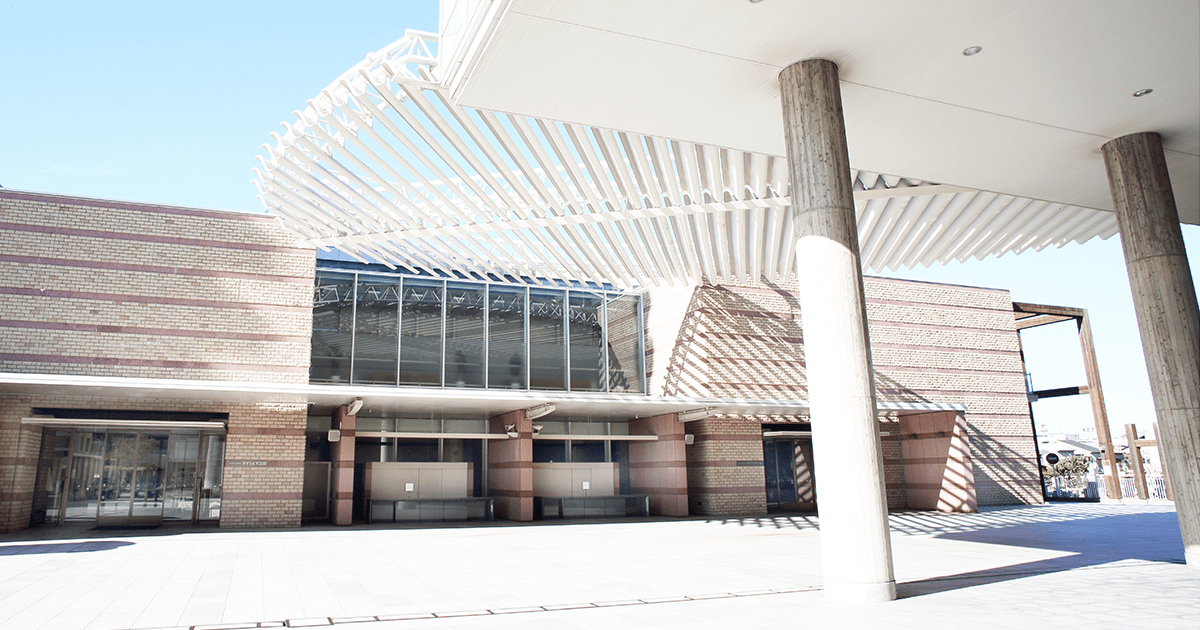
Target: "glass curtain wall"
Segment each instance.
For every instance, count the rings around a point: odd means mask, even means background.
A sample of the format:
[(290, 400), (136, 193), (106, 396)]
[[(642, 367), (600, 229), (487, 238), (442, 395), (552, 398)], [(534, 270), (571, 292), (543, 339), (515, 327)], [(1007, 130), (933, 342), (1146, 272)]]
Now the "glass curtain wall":
[(491, 286), (489, 290), (488, 329), (488, 384), (490, 388), (526, 389), (526, 289), (518, 287)]
[(399, 303), (400, 279), (360, 276), (357, 282), (357, 298), (354, 317), (355, 327), (352, 382), (359, 384), (376, 384), (395, 385), (397, 380), (399, 329)]
[(643, 338), (640, 295), (613, 292), (545, 287), (531, 287), (407, 276), (318, 270), (314, 293), (311, 382), (326, 383), (630, 393), (644, 393)]
[(601, 295), (571, 290), (569, 300), (569, 323), (570, 391), (603, 391), (605, 380), (603, 376), (605, 368), (604, 337), (603, 324), (603, 299)]
[(485, 386), (483, 371), (486, 335), (486, 304), (487, 286), (481, 285), (448, 283), (446, 289), (446, 319), (445, 386), (481, 388)]
[(405, 279), (403, 286), (402, 312), (401, 316), (400, 385), (414, 385), (437, 386), (441, 384), (443, 323), (444, 318), (443, 303), (443, 283), (439, 280)]
[(566, 373), (566, 316), (564, 291), (550, 291), (530, 288), (529, 297), (529, 335), (530, 389), (545, 390), (565, 390), (567, 378)]
[(608, 294), (605, 308), (606, 320), (608, 388), (608, 392), (642, 393), (641, 365), (642, 361), (641, 342), (642, 331), (641, 316), (641, 301), (637, 295)]
[(310, 381), (316, 383), (350, 383), (351, 358), (353, 351), (353, 331), (355, 296), (354, 288), (355, 276), (351, 274), (318, 271), (315, 278), (313, 316), (313, 327), (311, 341)]

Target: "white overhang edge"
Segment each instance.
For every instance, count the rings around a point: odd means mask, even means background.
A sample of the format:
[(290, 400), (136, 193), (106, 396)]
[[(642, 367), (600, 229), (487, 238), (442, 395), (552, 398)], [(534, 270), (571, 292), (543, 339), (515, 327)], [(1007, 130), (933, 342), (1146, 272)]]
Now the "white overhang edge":
[[(764, 280), (783, 283), (795, 276), (795, 246), (785, 160), (780, 157), (458, 106), (436, 76), (438, 36), (409, 30), (406, 36), (351, 68), (308, 103), (258, 159), (262, 168), (254, 169), (260, 201), (307, 245), (340, 250), (357, 259), (418, 271), (507, 278), (522, 283), (541, 284), (559, 280), (606, 283), (623, 288)], [(874, 271), (1000, 255), (1113, 236), (1118, 230), (1113, 213), (852, 169), (863, 269)]]
[[(381, 414), (397, 411), (445, 415), (490, 416), (547, 403), (555, 405), (555, 416), (584, 419), (628, 419), (709, 408), (713, 414), (734, 414), (768, 416), (808, 415), (808, 402), (804, 400), (684, 397), (562, 392), (409, 387), (389, 388), (373, 386), (252, 383), (190, 380), (0, 373), (0, 393), (44, 393), (80, 396), (110, 396), (128, 399), (179, 399), (224, 402), (280, 404), (308, 404), (332, 408), (362, 397), (365, 409)], [(942, 411), (966, 412), (966, 405), (925, 402), (880, 402), (876, 404), (878, 411), (898, 415)]]
[(198, 431), (213, 432), (222, 434), (226, 432), (226, 426), (224, 422), (218, 421), (163, 421), (129, 420), (96, 418), (90, 419), (29, 417), (20, 419), (22, 424), (46, 427), (71, 428), (90, 427), (103, 427), (134, 430)]

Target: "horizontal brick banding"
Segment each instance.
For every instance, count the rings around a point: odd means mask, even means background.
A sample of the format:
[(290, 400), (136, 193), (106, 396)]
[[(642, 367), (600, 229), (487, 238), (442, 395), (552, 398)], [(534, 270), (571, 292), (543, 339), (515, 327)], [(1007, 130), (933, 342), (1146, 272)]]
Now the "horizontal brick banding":
[(687, 467), (684, 462), (666, 461), (653, 461), (651, 462), (631, 462), (630, 467), (634, 469), (648, 469), (671, 468)]
[(278, 427), (256, 426), (250, 426), (238, 424), (230, 424), (227, 429), (227, 433), (233, 435), (266, 435), (289, 436), (301, 436), (305, 434), (305, 427)]
[(56, 355), (33, 355), (0, 353), (0, 361), (12, 361), (57, 364), (79, 364), (177, 368), (186, 369), (229, 370), (242, 370), (260, 372), (291, 373), (308, 374), (308, 368), (304, 367), (279, 366), (255, 364), (239, 364), (143, 359), (123, 359), (107, 357), (70, 356)]
[(256, 274), (228, 271), (193, 268), (176, 267), (71, 259), (61, 259), (33, 256), (0, 255), (0, 262), (5, 262), (90, 269), (103, 269), (108, 270), (215, 278), (249, 280), (259, 282), (275, 282), (311, 285), (312, 279), (305, 277), (301, 277), (265, 274)]
[(500, 461), (496, 462), (492, 462), (488, 465), (494, 469), (531, 469), (535, 466), (533, 462), (523, 461)]
[(151, 243), (176, 246), (185, 246), (291, 254), (300, 253), (310, 254), (310, 250), (249, 243), (242, 243), (205, 239), (159, 236), (144, 234), (91, 230), (0, 222), (0, 230), (19, 232), (47, 234), (57, 236), (65, 236)]
[(937, 347), (914, 344), (902, 344), (877, 342), (871, 344), (872, 350), (881, 349), (912, 350), (928, 351), (935, 350), (940, 353), (954, 354), (973, 355), (1006, 356), (1007, 357), (1016, 356), (1020, 357), (1020, 350), (975, 348)]
[(62, 195), (12, 191), (0, 189), (0, 198), (16, 200), (107, 209), (117, 209), (148, 212), (156, 214), (166, 214), (235, 221), (266, 223), (274, 223), (276, 219), (267, 215), (249, 214), (175, 206), (105, 200)]
[(231, 492), (227, 491), (222, 494), (222, 500), (297, 500), (302, 499), (302, 492)]
[(698, 433), (694, 435), (694, 442), (721, 441), (762, 441), (761, 433), (757, 435), (735, 434), (711, 433)]
[(490, 495), (501, 497), (516, 498), (533, 498), (533, 490), (514, 490), (495, 488), (490, 489)]
[(638, 486), (634, 489), (640, 494), (680, 495), (685, 496), (689, 493), (687, 488), (657, 487)]
[(148, 295), (117, 294), (94, 292), (31, 289), (11, 287), (0, 287), (0, 294), (53, 298), (75, 299), (125, 303), (156, 304), (222, 309), (287, 313), (311, 313), (310, 307), (258, 304), (229, 301), (203, 300), (167, 297)]
[(725, 487), (715, 486), (692, 486), (688, 489), (694, 494), (702, 495), (705, 494), (764, 494), (764, 488), (756, 486)]
[(352, 500), (354, 495), (353, 491), (339, 491), (335, 493), (335, 498), (339, 500)]
[(231, 332), (208, 330), (196, 330), (89, 324), (76, 324), (40, 321), (24, 321), (0, 320), (0, 327), (33, 329), (38, 330), (57, 330), (122, 334), (200, 338), (308, 343), (310, 338), (308, 336), (263, 334), (257, 333)]

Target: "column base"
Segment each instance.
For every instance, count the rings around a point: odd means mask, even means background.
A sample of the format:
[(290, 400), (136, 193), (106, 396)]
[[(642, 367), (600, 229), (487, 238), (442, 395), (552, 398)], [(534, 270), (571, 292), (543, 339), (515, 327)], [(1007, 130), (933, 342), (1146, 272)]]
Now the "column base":
[(1184, 554), (1186, 566), (1193, 569), (1193, 570), (1200, 571), (1200, 545), (1190, 545), (1185, 548)]
[(896, 585), (894, 581), (875, 583), (864, 583), (830, 582), (826, 581), (823, 587), (825, 597), (832, 600), (852, 602), (881, 602), (892, 601), (896, 599)]

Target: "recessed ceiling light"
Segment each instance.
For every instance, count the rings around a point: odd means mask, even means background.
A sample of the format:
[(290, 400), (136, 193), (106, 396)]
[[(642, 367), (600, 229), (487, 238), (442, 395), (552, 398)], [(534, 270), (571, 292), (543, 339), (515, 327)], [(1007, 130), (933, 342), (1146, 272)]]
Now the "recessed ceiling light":
[(1139, 97), (1147, 95), (1153, 92), (1153, 89), (1147, 88), (1145, 89), (1141, 89), (1134, 92), (1133, 95), (1135, 97)]
[(982, 48), (979, 46), (972, 46), (963, 50), (963, 56), (972, 56), (982, 51)]

